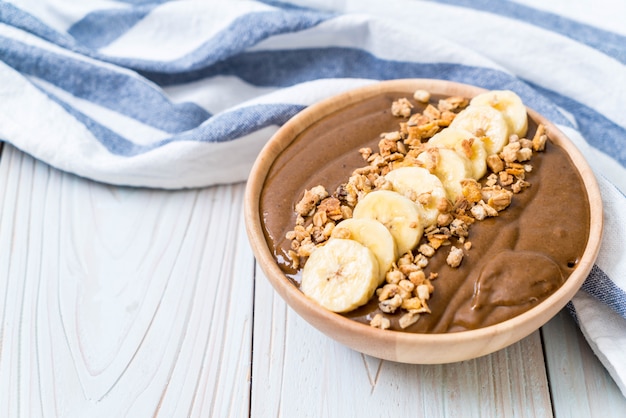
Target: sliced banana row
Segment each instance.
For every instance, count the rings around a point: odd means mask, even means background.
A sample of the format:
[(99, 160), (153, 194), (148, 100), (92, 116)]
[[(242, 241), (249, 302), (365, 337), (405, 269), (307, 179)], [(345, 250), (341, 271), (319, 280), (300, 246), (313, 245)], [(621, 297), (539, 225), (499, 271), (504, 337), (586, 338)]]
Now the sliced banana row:
[(419, 155), (418, 160), (441, 180), (449, 198), (453, 203), (462, 193), (461, 180), (472, 178), (477, 180), (483, 177), (487, 171), (486, 159), (489, 155), (500, 153), (508, 143), (510, 136), (514, 134), (523, 137), (527, 132), (528, 125), (526, 108), (521, 99), (516, 93), (506, 90), (493, 90), (478, 95), (471, 100), (469, 106), (460, 112), (447, 128), (434, 135), (426, 144), (429, 149)]
[(417, 247), (425, 228), (436, 224), (440, 209), (447, 199), (454, 203), (462, 193), (461, 181), (469, 178), (478, 180), (487, 173), (486, 159), (488, 155), (500, 152), (508, 142), (510, 134), (525, 135), (527, 128), (526, 109), (517, 95), (509, 91), (489, 91), (472, 99), (469, 106), (458, 114), (449, 127), (434, 135), (428, 142), (425, 150), (416, 158), (424, 167), (414, 166), (396, 168), (385, 175), (393, 190), (375, 190), (361, 198), (353, 209), (353, 218), (345, 220), (336, 225), (330, 239), (311, 254), (302, 271), (301, 290), (310, 298), (333, 312), (347, 312), (366, 304), (373, 296), (377, 287), (383, 284), (387, 273), (398, 258)]
[(337, 224), (328, 242), (314, 251), (305, 264), (302, 272), (301, 289), (306, 295), (328, 309), (335, 312), (348, 312), (366, 303), (373, 295), (377, 287), (383, 284), (387, 273), (399, 256), (415, 248), (421, 238), (423, 231), (418, 205), (410, 199), (395, 191), (379, 190), (368, 193), (358, 202), (353, 211), (353, 218), (344, 220)]

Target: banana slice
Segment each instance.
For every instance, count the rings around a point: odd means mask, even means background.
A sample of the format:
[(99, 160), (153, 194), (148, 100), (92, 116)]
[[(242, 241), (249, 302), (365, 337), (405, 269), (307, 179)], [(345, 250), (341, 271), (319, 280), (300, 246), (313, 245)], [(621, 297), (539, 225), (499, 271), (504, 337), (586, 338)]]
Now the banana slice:
[(423, 226), (420, 219), (419, 209), (417, 204), (408, 198), (394, 191), (386, 190), (377, 190), (367, 194), (358, 202), (353, 211), (353, 218), (360, 219), (364, 218), (375, 219), (384, 225), (389, 231), (394, 238), (398, 254), (402, 255), (411, 250), (418, 244), (423, 232)]
[(453, 149), (458, 153), (468, 158), (471, 162), (473, 175), (471, 176), (476, 180), (481, 178), (487, 173), (487, 166), (486, 162), (487, 154), (484, 143), (478, 138), (474, 137), (471, 132), (464, 130), (452, 128), (446, 128), (436, 134), (428, 141), (428, 145), (448, 148)]
[(449, 126), (449, 128), (462, 129), (466, 130), (482, 140), (489, 155), (500, 152), (508, 142), (509, 130), (507, 123), (502, 113), (490, 106), (482, 105), (470, 105), (458, 114)]
[(333, 238), (328, 241), (325, 245), (316, 249), (308, 259), (303, 268), (300, 289), (307, 296), (329, 310), (336, 312), (347, 312), (367, 303), (373, 295), (378, 285), (379, 275), (378, 263), (374, 254), (368, 248), (354, 240)]
[(441, 181), (445, 189), (449, 200), (455, 202), (457, 197), (462, 195), (462, 189), (461, 180), (465, 179), (472, 178), (473, 172), (471, 161), (464, 156), (451, 149), (439, 147), (434, 147), (427, 150), (418, 155), (417, 160), (423, 163), (428, 167), (431, 163), (430, 159), (434, 157), (435, 163), (433, 172)]
[(381, 223), (375, 220), (366, 218), (359, 219), (352, 218), (344, 220), (337, 224), (330, 237), (337, 238), (351, 239), (356, 241), (370, 249), (376, 257), (379, 269), (378, 282), (380, 286), (384, 281), (387, 273), (391, 268), (393, 263), (397, 257), (396, 245), (393, 237), (387, 228)]
[(510, 133), (516, 134), (521, 138), (526, 135), (528, 127), (527, 114), (526, 109), (521, 98), (515, 92), (508, 90), (494, 90), (478, 95), (471, 100), (470, 105), (485, 105), (490, 106), (502, 113), (508, 125)]
[[(389, 172), (385, 177), (392, 185), (393, 190), (413, 200), (417, 198), (420, 216), (424, 228), (435, 224), (439, 215), (438, 204), (440, 199), (447, 199), (447, 195), (441, 180), (426, 169), (422, 167), (413, 166), (411, 167), (400, 167)], [(427, 202), (422, 201), (420, 196), (430, 194)]]

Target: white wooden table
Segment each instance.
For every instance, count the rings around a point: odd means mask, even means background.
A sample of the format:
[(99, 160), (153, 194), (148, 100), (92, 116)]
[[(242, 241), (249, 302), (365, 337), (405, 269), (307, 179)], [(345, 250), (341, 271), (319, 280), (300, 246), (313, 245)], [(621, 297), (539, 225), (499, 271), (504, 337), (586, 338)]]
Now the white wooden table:
[(398, 364), (364, 356), (329, 339), (300, 319), (274, 292), (254, 262), (242, 220), (243, 184), (182, 191), (144, 190), (103, 185), (57, 171), (5, 144), (0, 159), (0, 417), (376, 417), (380, 416), (417, 417), (626, 417), (626, 400), (596, 358), (567, 313), (562, 312), (539, 331), (511, 347), (479, 359), (454, 364), (429, 366)]

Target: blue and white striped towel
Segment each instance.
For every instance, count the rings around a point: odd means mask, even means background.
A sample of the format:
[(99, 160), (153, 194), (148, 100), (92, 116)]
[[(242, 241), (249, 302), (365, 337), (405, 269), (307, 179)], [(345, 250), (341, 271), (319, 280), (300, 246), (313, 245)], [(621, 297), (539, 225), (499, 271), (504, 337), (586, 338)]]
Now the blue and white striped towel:
[(519, 93), (526, 103), (554, 121), (582, 150), (598, 177), (604, 201), (606, 224), (601, 252), (594, 269), (572, 304), (582, 331), (625, 395), (626, 391), (626, 223), (626, 4), (604, 0), (595, 2), (593, 10), (586, 9), (587, 1), (543, 1), (449, 0), (443, 1), (305, 0), (288, 2), (124, 0), (91, 2), (26, 0), (0, 2), (0, 138), (59, 169), (106, 183), (167, 188), (184, 188), (245, 180), (259, 150), (279, 125), (308, 105), (339, 92), (383, 79), (406, 78), (437, 78), (469, 83), (492, 89), (509, 88)]

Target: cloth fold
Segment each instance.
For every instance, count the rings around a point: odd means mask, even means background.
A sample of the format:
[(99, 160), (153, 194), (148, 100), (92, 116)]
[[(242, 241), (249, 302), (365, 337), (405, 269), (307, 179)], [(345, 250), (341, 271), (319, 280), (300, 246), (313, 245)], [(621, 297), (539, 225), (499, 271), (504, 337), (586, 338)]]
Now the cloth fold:
[(205, 1), (121, 0), (104, 2), (42, 1), (38, 0), (0, 1), (0, 138), (54, 167), (105, 183), (174, 189), (243, 181), (261, 148), (280, 125), (307, 106), (337, 93), (380, 80), (403, 78), (437, 78), (473, 84), (490, 89), (512, 89), (529, 105), (551, 120), (575, 142), (592, 166), (600, 185), (605, 211), (605, 225), (601, 253), (585, 284), (571, 304), (586, 339), (626, 395), (626, 289), (626, 259), (623, 248), (626, 237), (626, 112), (626, 5), (603, 0), (590, 11), (585, 1), (538, 1), (461, 0), (429, 1), (320, 0), (209, 2)]

